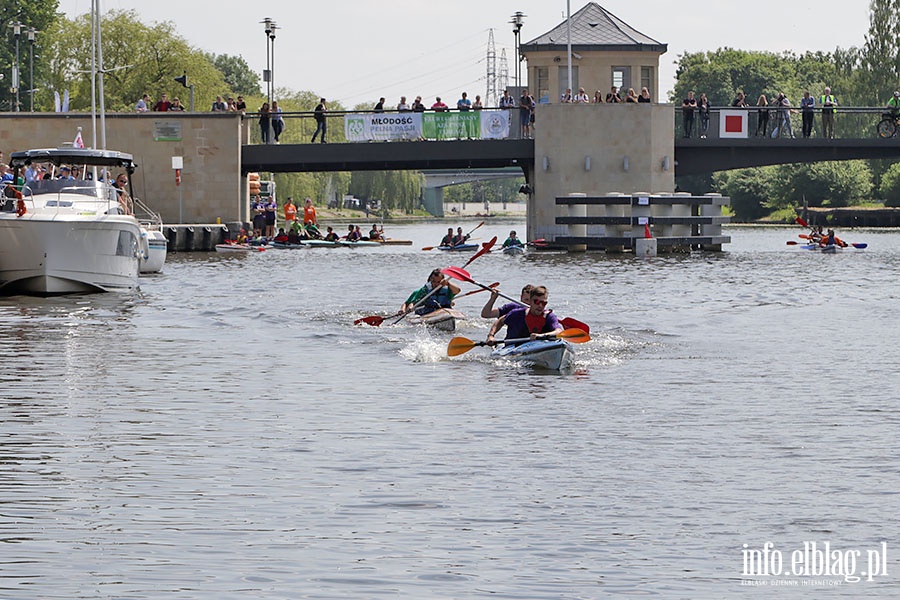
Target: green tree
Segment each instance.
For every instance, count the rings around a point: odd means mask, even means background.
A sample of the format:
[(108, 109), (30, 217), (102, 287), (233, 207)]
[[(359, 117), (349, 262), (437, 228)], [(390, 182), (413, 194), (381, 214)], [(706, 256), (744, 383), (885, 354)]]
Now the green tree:
[(769, 212), (768, 203), (774, 195), (776, 167), (763, 167), (752, 169), (741, 169), (717, 173), (713, 175), (713, 180), (716, 187), (721, 193), (731, 198), (731, 205), (736, 221), (752, 221), (760, 219)]
[(10, 66), (2, 69), (4, 80), (0, 86), (0, 110), (15, 111), (15, 92), (11, 90), (13, 81), (12, 69), (16, 64), (16, 39), (13, 28), (7, 25), (18, 22), (22, 24), (19, 37), (19, 92), (20, 110), (30, 110), (30, 100), (28, 92), (31, 88), (30, 71), (29, 67), (32, 49), (28, 40), (27, 30), (32, 28), (37, 31), (35, 35), (34, 54), (35, 102), (37, 107), (40, 96), (46, 95), (42, 87), (43, 74), (46, 70), (44, 32), (51, 28), (58, 18), (58, 0), (7, 0), (0, 2), (0, 26), (3, 30), (4, 43), (0, 45), (0, 64)]
[(863, 57), (863, 66), (865, 70), (866, 99), (870, 105), (882, 105), (895, 89), (900, 78), (900, 0), (871, 0), (870, 5), (870, 26), (865, 38)]
[(896, 207), (900, 206), (900, 163), (895, 163), (883, 174), (879, 188), (879, 196), (884, 200), (885, 206)]
[(827, 206), (836, 207), (857, 205), (871, 197), (873, 186), (872, 171), (864, 161), (853, 160), (851, 161), (833, 161), (821, 162), (805, 165), (785, 165), (778, 167), (778, 175), (773, 191), (773, 206), (799, 206), (805, 202), (812, 206)]
[(236, 95), (250, 96), (257, 95), (261, 96), (260, 79), (259, 75), (252, 70), (242, 56), (218, 55), (210, 54), (207, 58), (218, 68), (232, 92)]
[[(203, 52), (190, 47), (186, 41), (177, 34), (171, 22), (156, 23), (150, 27), (140, 22), (136, 10), (109, 11), (102, 19), (103, 60), (106, 73), (104, 80), (107, 111), (130, 110), (138, 98), (145, 92), (156, 98), (161, 94), (182, 95), (182, 90), (173, 79), (187, 72), (188, 83), (194, 85), (196, 110), (203, 110), (227, 87), (222, 74)], [(51, 67), (48, 74), (50, 93), (54, 90), (70, 90), (71, 110), (87, 110), (91, 105), (91, 64), (92, 48), (90, 15), (86, 14), (71, 20), (61, 19), (45, 35), (45, 58)], [(51, 105), (51, 100), (47, 97), (45, 107)], [(185, 106), (190, 101), (185, 97)]]

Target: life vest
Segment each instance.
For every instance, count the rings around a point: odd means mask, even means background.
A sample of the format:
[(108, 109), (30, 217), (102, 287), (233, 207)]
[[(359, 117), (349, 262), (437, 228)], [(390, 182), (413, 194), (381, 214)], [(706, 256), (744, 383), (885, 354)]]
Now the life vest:
[(527, 311), (525, 317), (525, 323), (530, 333), (543, 333), (543, 330), (546, 324), (546, 317), (544, 313), (539, 316), (536, 316)]
[(442, 287), (430, 297), (425, 302), (422, 306), (416, 309), (416, 313), (421, 315), (430, 313), (441, 308), (450, 308), (452, 305), (452, 295), (448, 287)]

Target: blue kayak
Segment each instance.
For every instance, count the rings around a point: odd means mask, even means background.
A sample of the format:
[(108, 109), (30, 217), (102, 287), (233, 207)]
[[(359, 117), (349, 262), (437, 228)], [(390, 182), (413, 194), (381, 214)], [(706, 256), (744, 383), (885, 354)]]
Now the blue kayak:
[(557, 371), (565, 369), (572, 365), (574, 357), (572, 344), (562, 339), (555, 339), (551, 340), (535, 340), (516, 345), (503, 346), (494, 350), (491, 354), (492, 358), (500, 358), (512, 360), (540, 368)]
[(444, 251), (471, 251), (475, 250), (479, 248), (479, 244), (464, 244), (466, 243), (453, 246), (438, 246), (437, 249)]

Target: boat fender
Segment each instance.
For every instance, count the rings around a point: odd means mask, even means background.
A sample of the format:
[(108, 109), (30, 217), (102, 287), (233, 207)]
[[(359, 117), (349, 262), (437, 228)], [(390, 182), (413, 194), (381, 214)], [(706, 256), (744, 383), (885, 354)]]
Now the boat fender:
[(141, 259), (145, 261), (149, 260), (149, 240), (147, 232), (142, 231), (141, 236), (141, 250), (143, 255)]
[(25, 203), (20, 194), (19, 193), (17, 200), (17, 207), (16, 211), (17, 213), (17, 217), (20, 217), (26, 214), (27, 211)]

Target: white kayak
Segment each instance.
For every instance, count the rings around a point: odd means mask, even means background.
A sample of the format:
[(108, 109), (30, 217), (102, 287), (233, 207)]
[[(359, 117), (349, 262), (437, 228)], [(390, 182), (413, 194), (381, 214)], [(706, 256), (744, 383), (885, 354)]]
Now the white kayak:
[(572, 344), (562, 339), (552, 340), (535, 340), (516, 345), (503, 346), (494, 350), (491, 354), (492, 358), (498, 358), (512, 360), (540, 368), (557, 371), (565, 369), (572, 365), (574, 357)]
[(218, 244), (214, 247), (216, 252), (233, 253), (238, 253), (254, 251), (260, 252), (266, 250), (266, 246), (254, 246), (247, 244), (236, 244)]
[(459, 311), (451, 308), (442, 308), (423, 315), (412, 314), (408, 319), (411, 324), (423, 324), (444, 331), (455, 331), (457, 320), (465, 320), (465, 315)]
[(501, 249), (503, 254), (510, 255), (520, 255), (524, 254), (525, 250), (524, 246), (508, 246)]

